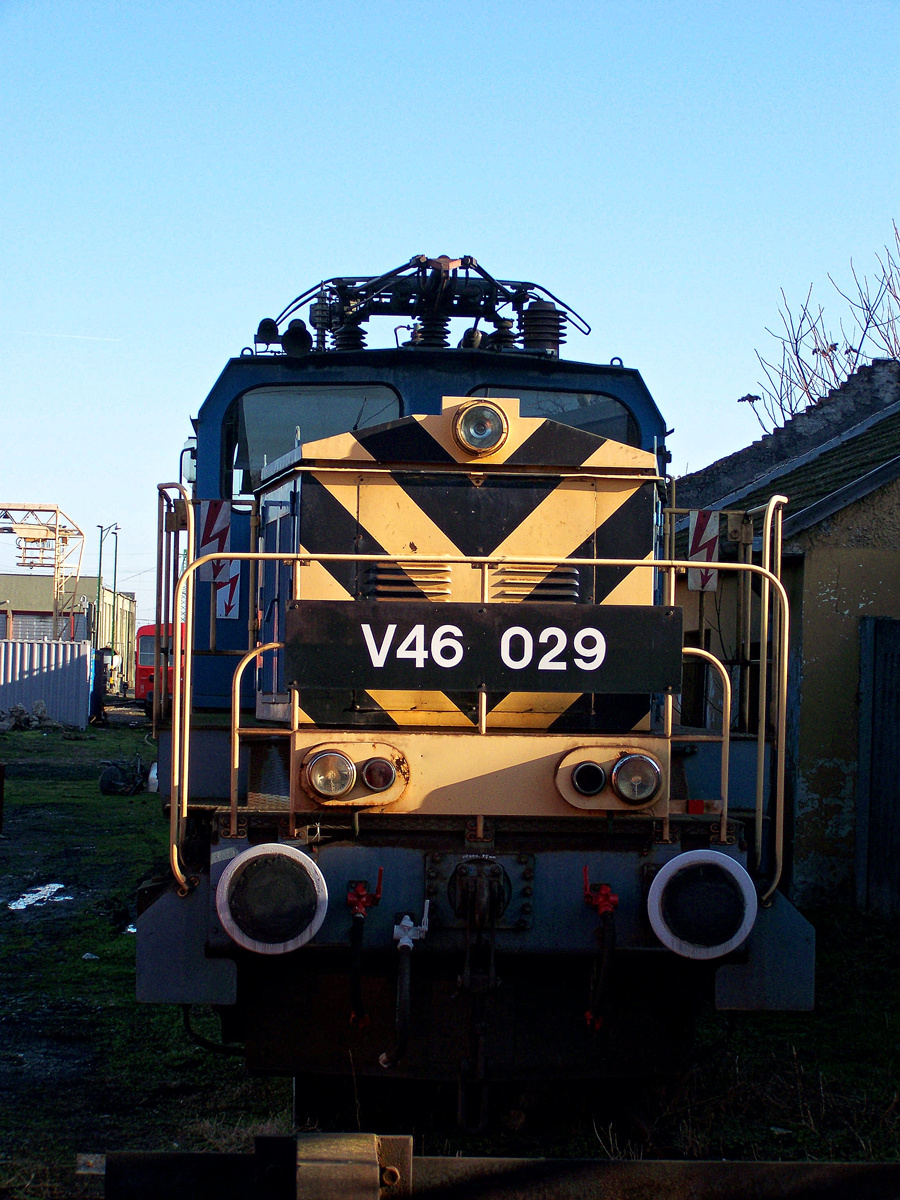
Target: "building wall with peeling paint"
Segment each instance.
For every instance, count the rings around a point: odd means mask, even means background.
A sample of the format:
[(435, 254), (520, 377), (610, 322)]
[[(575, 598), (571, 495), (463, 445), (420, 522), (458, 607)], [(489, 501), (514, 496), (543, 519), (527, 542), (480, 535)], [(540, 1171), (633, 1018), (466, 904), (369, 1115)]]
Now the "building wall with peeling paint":
[(900, 481), (881, 488), (797, 537), (785, 550), (802, 556), (802, 583), (799, 589), (799, 611), (794, 610), (796, 661), (799, 671), (791, 686), (799, 688), (793, 771), (794, 830), (792, 895), (800, 904), (853, 897), (858, 742), (860, 617), (867, 616), (900, 617)]

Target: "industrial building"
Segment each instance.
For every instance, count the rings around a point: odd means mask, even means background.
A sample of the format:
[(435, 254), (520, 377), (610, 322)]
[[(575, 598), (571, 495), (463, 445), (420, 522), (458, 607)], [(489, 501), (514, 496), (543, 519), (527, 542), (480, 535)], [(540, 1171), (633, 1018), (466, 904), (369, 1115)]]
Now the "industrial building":
[(57, 640), (68, 641), (90, 641), (96, 649), (110, 648), (121, 657), (122, 671), (128, 687), (133, 689), (136, 616), (135, 594), (131, 592), (115, 591), (104, 585), (100, 587), (98, 604), (98, 580), (96, 576), (83, 576), (69, 584), (72, 599), (58, 628), (58, 636), (54, 640), (54, 581), (52, 576), (27, 573), (0, 573), (0, 640), (31, 641)]

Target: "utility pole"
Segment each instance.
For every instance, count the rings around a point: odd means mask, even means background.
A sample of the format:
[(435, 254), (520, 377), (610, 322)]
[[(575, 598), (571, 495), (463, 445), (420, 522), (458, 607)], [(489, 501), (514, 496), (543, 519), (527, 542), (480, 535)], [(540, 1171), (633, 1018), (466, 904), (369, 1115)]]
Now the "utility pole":
[(104, 531), (104, 527), (98, 524), (99, 536), (99, 554), (97, 588), (97, 596), (95, 617), (94, 638), (95, 649), (100, 650), (101, 602), (102, 576), (102, 562)]

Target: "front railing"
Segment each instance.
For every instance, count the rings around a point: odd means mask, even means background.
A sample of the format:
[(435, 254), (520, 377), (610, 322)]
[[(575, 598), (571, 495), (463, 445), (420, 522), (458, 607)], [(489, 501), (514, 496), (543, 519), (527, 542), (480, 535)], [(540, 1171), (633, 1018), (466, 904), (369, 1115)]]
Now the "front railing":
[[(399, 564), (409, 562), (410, 555), (313, 553), (225, 552), (194, 558), (193, 510), (189, 497), (181, 485), (160, 485), (160, 529), (177, 526), (174, 548), (159, 551), (158, 627), (174, 629), (174, 684), (172, 702), (172, 741), (170, 791), (170, 865), (182, 895), (191, 889), (182, 854), (189, 804), (189, 779), (191, 742), (194, 590), (198, 570), (207, 563), (245, 561), (253, 565), (274, 561), (292, 566), (292, 599), (300, 600), (300, 568), (311, 563)], [(760, 624), (759, 717), (757, 731), (757, 786), (754, 818), (756, 861), (760, 862), (763, 840), (765, 746), (767, 740), (768, 644), (772, 597), (775, 601), (772, 641), (773, 680), (771, 690), (775, 758), (773, 820), (774, 830), (773, 871), (761, 894), (768, 901), (778, 886), (782, 869), (784, 833), (784, 796), (789, 620), (787, 593), (771, 563), (780, 563), (782, 510), (787, 498), (775, 496), (759, 512), (763, 515), (762, 563), (721, 561), (713, 564), (717, 571), (760, 580)], [(564, 563), (567, 567), (617, 567), (652, 570), (662, 575), (664, 603), (674, 606), (676, 576), (698, 564), (685, 559), (569, 558), (562, 556), (480, 556), (416, 555), (418, 564), (441, 566), (467, 564), (481, 572), (481, 601), (489, 602), (489, 571), (509, 565), (550, 571)], [(704, 739), (721, 743), (721, 810), (720, 835), (723, 841), (727, 830), (731, 681), (724, 664), (706, 650), (686, 646), (684, 653), (708, 663), (722, 681), (724, 702), (722, 732)], [(238, 799), (237, 774), (240, 738), (240, 680), (247, 665), (261, 654), (282, 648), (280, 641), (250, 647), (237, 664), (232, 686), (230, 803), (232, 828), (236, 826)], [(670, 742), (702, 740), (697, 736), (673, 734), (674, 696), (665, 694), (662, 735)], [(178, 532), (186, 533), (185, 566), (174, 581), (170, 601), (165, 595), (178, 553)], [(478, 700), (478, 715), (473, 734), (487, 736), (487, 694), (482, 688)], [(299, 729), (299, 696), (292, 688), (291, 733)], [(663, 837), (669, 837), (669, 805), (663, 820)], [(184, 509), (168, 495), (175, 490)], [(176, 618), (183, 611), (185, 624)], [(182, 627), (185, 645), (182, 659)]]

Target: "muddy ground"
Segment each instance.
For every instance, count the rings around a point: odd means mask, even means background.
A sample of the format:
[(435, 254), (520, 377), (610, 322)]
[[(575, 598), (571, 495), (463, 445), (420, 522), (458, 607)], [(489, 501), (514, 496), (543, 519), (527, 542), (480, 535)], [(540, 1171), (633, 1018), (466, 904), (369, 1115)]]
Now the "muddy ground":
[[(101, 759), (156, 755), (139, 710), (114, 711), (115, 726), (72, 738), (56, 731), (0, 735), (0, 761), (6, 764), (5, 812), (0, 851), (0, 1198), (101, 1197), (102, 1180), (74, 1176), (75, 1155), (126, 1149), (250, 1149), (254, 1134), (291, 1129), (290, 1082), (247, 1078), (241, 1060), (210, 1055), (187, 1039), (179, 1012), (134, 1003), (134, 895), (141, 880), (165, 868), (167, 831), (157, 796), (102, 797), (97, 787)], [(426, 1092), (404, 1106), (375, 1093), (303, 1096), (299, 1117), (308, 1128), (356, 1127), (413, 1133), (418, 1154), (538, 1154), (613, 1157), (896, 1159), (900, 1118), (900, 939), (892, 925), (838, 909), (813, 915), (820, 941), (817, 1013), (726, 1018), (711, 1011), (699, 1012), (695, 1064), (685, 1076), (625, 1090), (620, 1084), (560, 1098), (529, 1091), (502, 1099), (493, 1128), (483, 1135), (461, 1136), (453, 1125), (452, 1098)], [(210, 1038), (218, 1037), (212, 1016), (198, 1014), (199, 1025)], [(23, 898), (49, 886), (43, 903), (21, 904)]]
[[(136, 1005), (133, 999), (135, 891), (139, 881), (165, 864), (166, 828), (156, 794), (104, 798), (97, 788), (101, 759), (129, 757), (136, 752), (155, 760), (155, 747), (145, 741), (149, 730), (139, 710), (111, 712), (115, 726), (72, 738), (58, 732), (10, 734), (0, 738), (0, 759), (6, 766), (3, 837), (0, 841), (0, 1197), (102, 1196), (102, 1180), (74, 1177), (75, 1153), (128, 1149), (235, 1147), (254, 1126), (289, 1127), (290, 1090), (283, 1081), (247, 1081), (237, 1061), (212, 1059), (184, 1037), (180, 1013)], [(54, 884), (63, 884), (44, 902), (18, 907), (17, 903)]]

